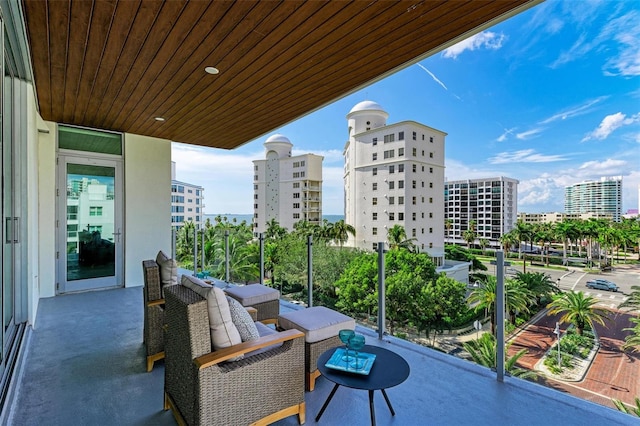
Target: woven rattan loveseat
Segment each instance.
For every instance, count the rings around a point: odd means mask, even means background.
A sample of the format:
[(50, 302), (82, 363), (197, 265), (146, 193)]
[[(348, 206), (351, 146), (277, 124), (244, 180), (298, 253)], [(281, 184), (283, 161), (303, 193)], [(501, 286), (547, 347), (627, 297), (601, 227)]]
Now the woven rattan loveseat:
[[(207, 300), (192, 290), (182, 285), (165, 287), (166, 310), (165, 355), (165, 409), (171, 409), (179, 424), (198, 425), (266, 425), (297, 413), (301, 425), (305, 420), (304, 381), (304, 334), (296, 330), (290, 330), (273, 334), (215, 351), (212, 348)], [(266, 348), (271, 348), (256, 355), (246, 355), (250, 352)], [(242, 354), (244, 358), (237, 361), (228, 361)]]

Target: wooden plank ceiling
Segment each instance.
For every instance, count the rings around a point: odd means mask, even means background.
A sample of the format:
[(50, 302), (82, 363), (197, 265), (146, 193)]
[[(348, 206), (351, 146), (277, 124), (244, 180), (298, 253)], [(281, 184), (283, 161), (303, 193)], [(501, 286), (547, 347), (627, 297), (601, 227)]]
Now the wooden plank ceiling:
[[(198, 145), (230, 149), (257, 138), (366, 84), (409, 63), (425, 53), (439, 50), (446, 44), (479, 27), (534, 4), (540, 0), (458, 1), (194, 1), (24, 0), (24, 12), (40, 113), (44, 119), (61, 123), (140, 134)], [(203, 69), (208, 66), (219, 68), (219, 75), (208, 75)]]

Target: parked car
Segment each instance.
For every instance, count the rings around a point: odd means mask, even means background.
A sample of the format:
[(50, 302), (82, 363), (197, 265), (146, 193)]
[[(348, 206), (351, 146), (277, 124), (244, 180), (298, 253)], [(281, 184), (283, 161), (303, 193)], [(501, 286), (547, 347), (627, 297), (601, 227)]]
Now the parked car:
[(602, 290), (617, 292), (619, 288), (616, 284), (607, 280), (603, 279), (596, 279), (587, 281), (586, 286), (588, 288)]

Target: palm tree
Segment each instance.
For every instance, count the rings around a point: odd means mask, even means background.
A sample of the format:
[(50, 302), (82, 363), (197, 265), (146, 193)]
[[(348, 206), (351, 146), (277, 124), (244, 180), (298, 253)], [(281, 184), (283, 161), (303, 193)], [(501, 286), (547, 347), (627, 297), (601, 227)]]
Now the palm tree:
[[(497, 348), (497, 342), (495, 337), (491, 334), (485, 332), (479, 339), (470, 341), (463, 343), (463, 346), (477, 364), (494, 369), (496, 368)], [(511, 376), (523, 379), (537, 379), (537, 374), (533, 371), (524, 369), (516, 366), (519, 359), (528, 352), (527, 349), (522, 349), (505, 360), (505, 369)], [(507, 350), (512, 343), (508, 343), (506, 347)]]
[(476, 222), (475, 220), (471, 220), (468, 224), (468, 228), (464, 231), (462, 235), (463, 239), (467, 242), (468, 248), (469, 249), (471, 248), (471, 244), (474, 242), (477, 237), (476, 226)]
[(628, 299), (623, 302), (623, 303), (618, 306), (621, 308), (626, 307), (634, 309), (640, 309), (640, 286), (631, 286), (632, 291), (629, 295)]
[(636, 405), (630, 409), (620, 400), (616, 399), (612, 399), (613, 402), (617, 409), (627, 414), (631, 414), (634, 413), (635, 415), (640, 417), (640, 397), (636, 397), (635, 399), (635, 403)]
[(390, 249), (394, 250), (397, 249), (404, 248), (412, 252), (415, 246), (414, 244), (415, 238), (407, 238), (407, 236), (404, 227), (396, 224), (391, 228), (387, 232), (387, 238), (389, 245)]
[(355, 237), (356, 232), (354, 227), (348, 224), (343, 220), (339, 220), (333, 224), (332, 228), (332, 232), (330, 238), (335, 242), (342, 248), (343, 244), (348, 241), (349, 235)]
[(633, 333), (625, 337), (625, 342), (621, 348), (625, 351), (629, 350), (631, 352), (640, 352), (640, 318), (631, 318), (630, 321), (637, 325), (633, 326), (635, 327), (625, 328), (623, 330), (632, 332)]
[(489, 240), (485, 238), (480, 238), (478, 242), (484, 256), (485, 252), (486, 247), (489, 245)]
[(274, 217), (268, 221), (266, 225), (265, 238), (269, 239), (273, 239), (277, 240), (280, 239), (287, 234), (287, 230), (279, 225), (279, 223)]
[[(468, 298), (468, 302), (475, 307), (476, 311), (484, 310), (486, 315), (490, 316), (491, 320), (491, 331), (495, 336), (495, 316), (497, 281), (495, 276), (489, 276), (483, 285), (474, 288), (471, 292)], [(516, 311), (523, 312), (528, 312), (529, 301), (531, 297), (529, 291), (516, 280), (507, 279), (505, 282), (505, 306), (506, 312), (512, 313)]]
[[(577, 224), (575, 220), (565, 220), (555, 224), (554, 231), (555, 229), (555, 236), (561, 240), (563, 245), (563, 264), (567, 264), (567, 243), (570, 241), (575, 241), (578, 235), (577, 228)], [(570, 252), (573, 252), (572, 247)]]
[(514, 230), (512, 230), (500, 236), (500, 243), (502, 244), (504, 252), (509, 252), (511, 248), (512, 247), (519, 242)]
[(522, 221), (518, 220), (515, 227), (512, 230), (518, 241), (518, 248), (519, 258), (522, 258), (522, 242), (528, 241), (530, 233), (530, 226)]
[(577, 334), (581, 335), (586, 325), (588, 325), (593, 328), (595, 322), (605, 326), (605, 320), (608, 320), (608, 311), (594, 307), (599, 301), (591, 296), (587, 296), (582, 292), (571, 291), (555, 296), (553, 301), (546, 306), (549, 308), (549, 314), (562, 314), (560, 318), (560, 322), (567, 323), (572, 323), (575, 325)]
[(548, 274), (537, 272), (531, 272), (527, 273), (521, 272), (516, 273), (516, 279), (525, 285), (525, 286), (531, 294), (537, 301), (544, 297), (551, 296), (561, 291), (555, 284)]

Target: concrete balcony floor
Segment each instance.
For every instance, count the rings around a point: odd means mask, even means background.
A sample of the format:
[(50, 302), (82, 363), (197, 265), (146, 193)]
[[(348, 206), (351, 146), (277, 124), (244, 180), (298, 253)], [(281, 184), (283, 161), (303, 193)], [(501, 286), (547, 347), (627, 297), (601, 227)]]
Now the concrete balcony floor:
[[(142, 287), (75, 294), (40, 300), (38, 321), (26, 337), (24, 354), (18, 367), (15, 390), (7, 403), (9, 411), (5, 418), (10, 425), (174, 425), (175, 421), (170, 411), (163, 411), (163, 361), (158, 362), (152, 372), (146, 373), (144, 349), (142, 341)], [(536, 384), (508, 377), (501, 383), (497, 382), (495, 373), (469, 362), (391, 337), (380, 342), (373, 331), (359, 327), (358, 331), (366, 335), (368, 344), (383, 346), (403, 356), (410, 364), (411, 374), (405, 383), (386, 391), (397, 414), (392, 417), (380, 393), (375, 393), (376, 417), (378, 425), (621, 425), (638, 425), (638, 418)], [(370, 421), (367, 392), (340, 387), (319, 423), (326, 425), (348, 424), (367, 425)], [(315, 417), (334, 385), (322, 377), (317, 380), (315, 392), (306, 393), (307, 413), (306, 424), (315, 424)], [(279, 425), (294, 425), (298, 422), (294, 416), (275, 423)], [(296, 306), (281, 302), (282, 312)], [(265, 394), (265, 399), (278, 396)]]

